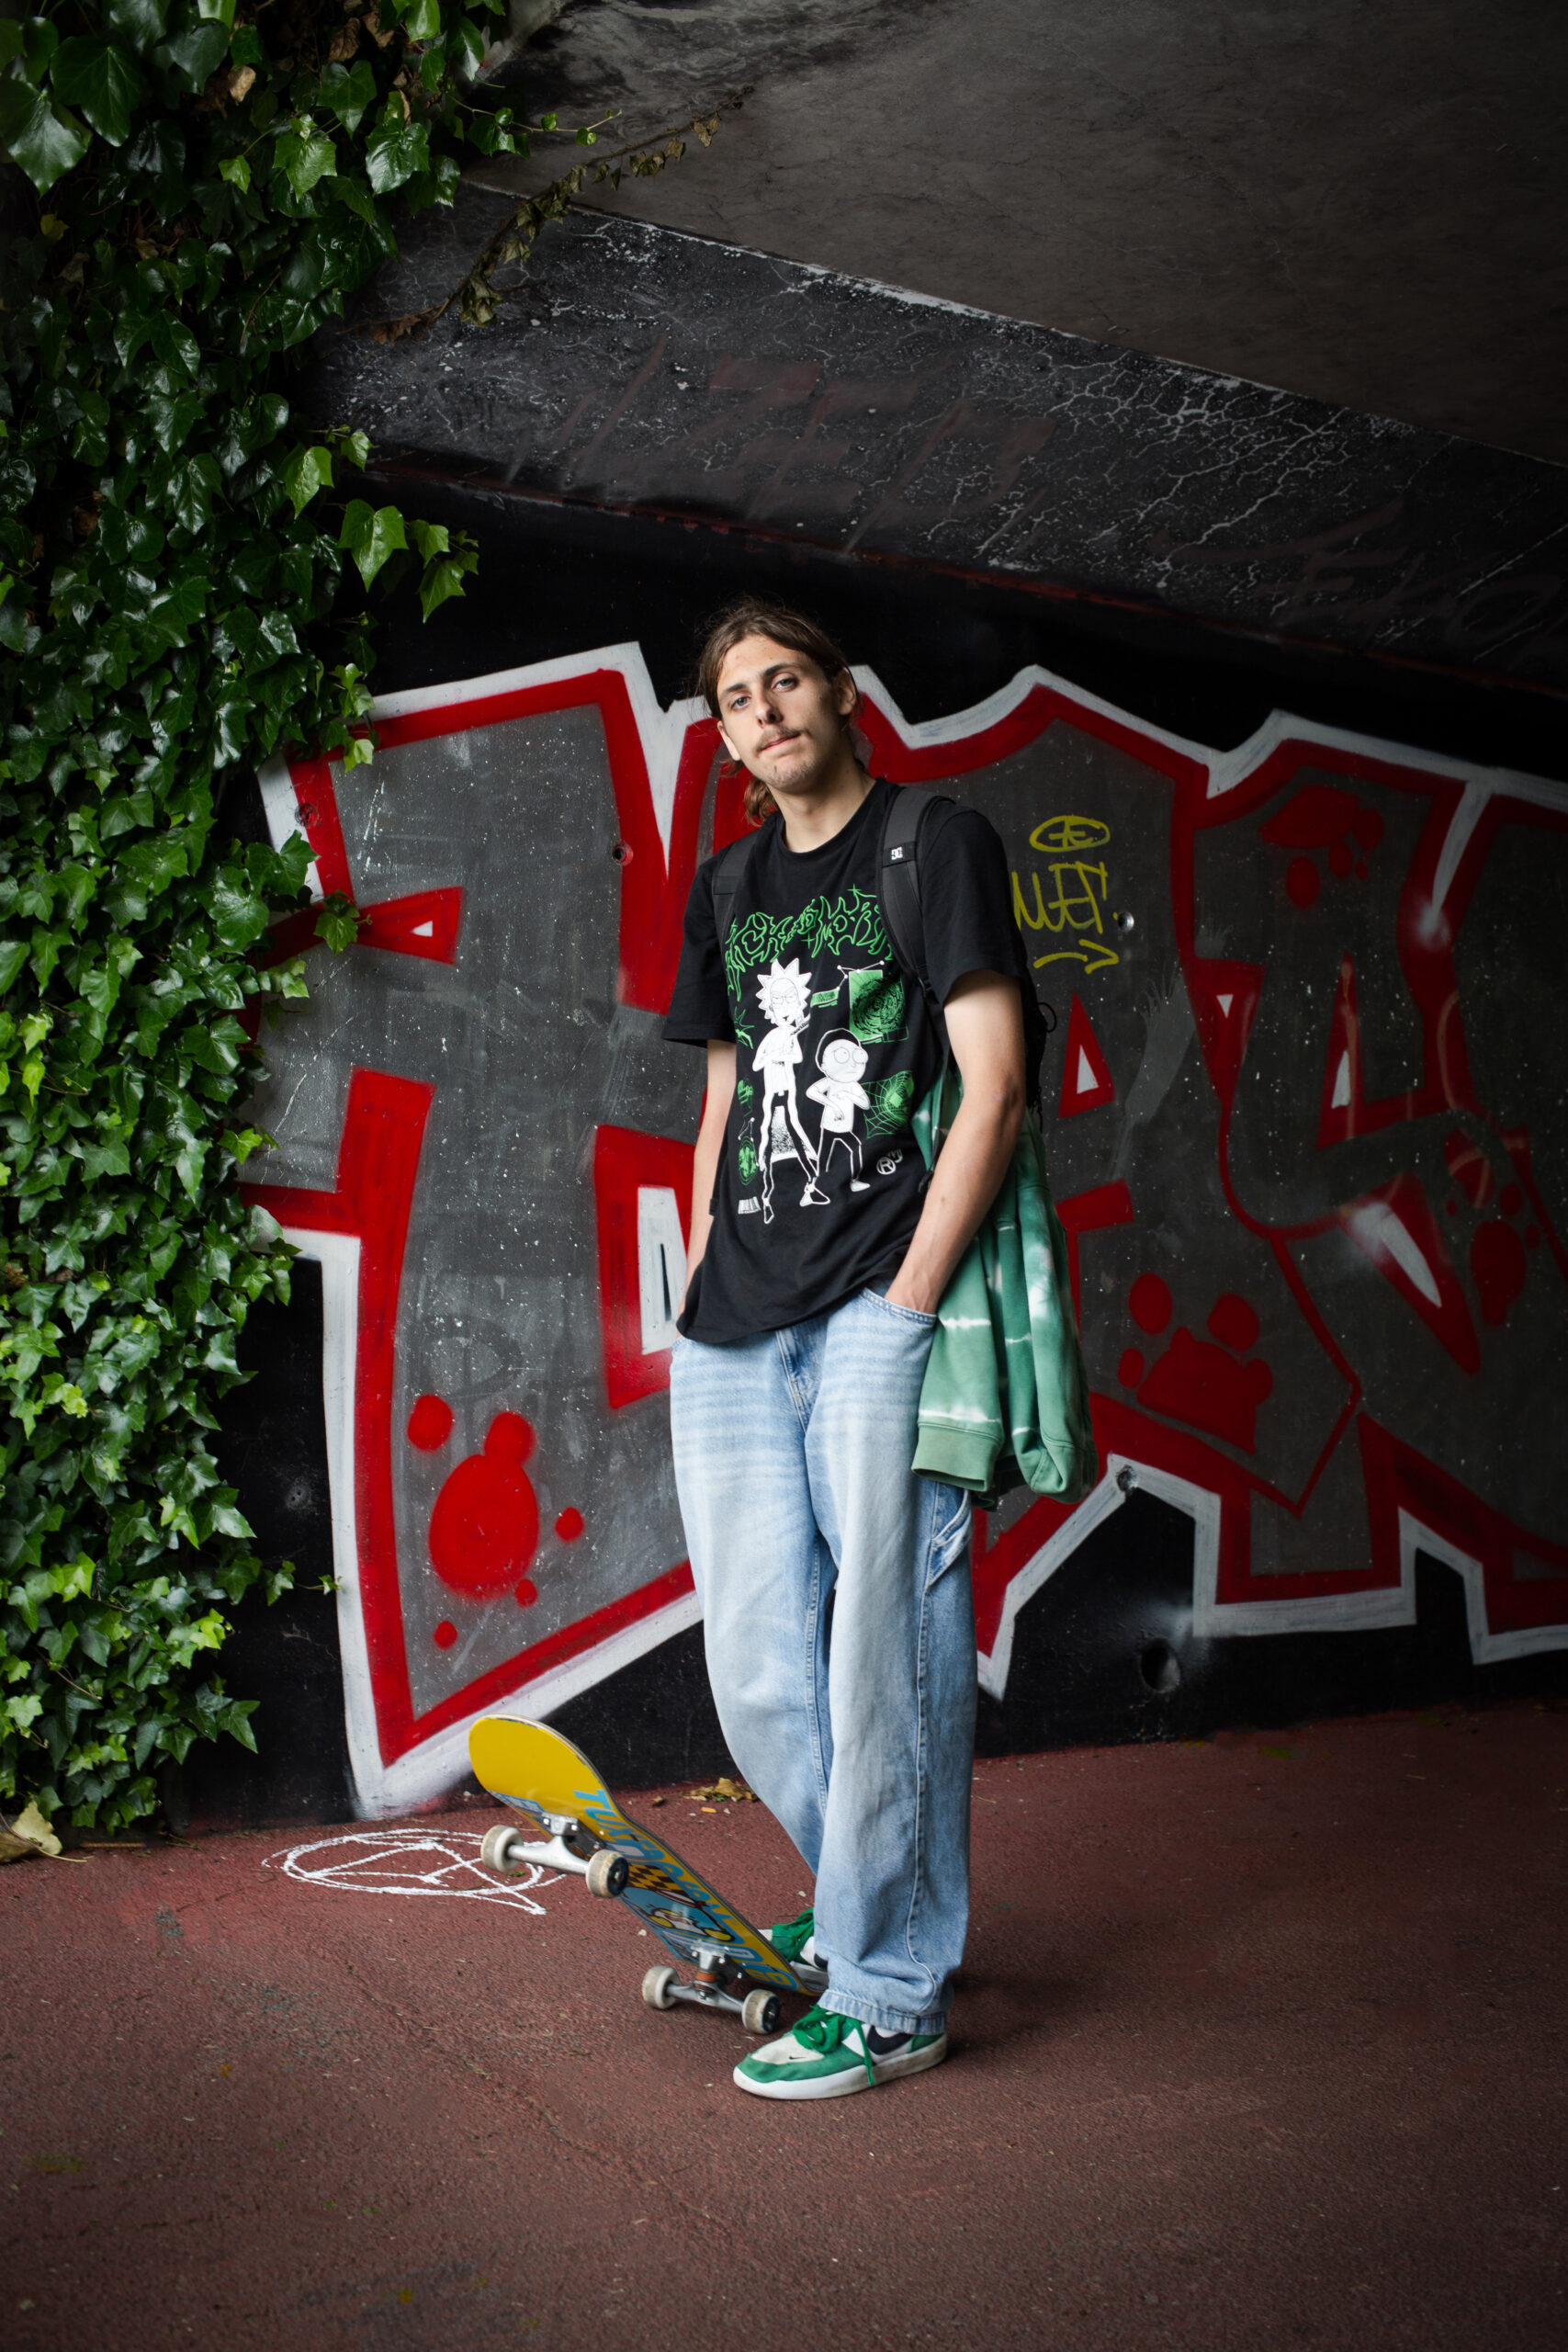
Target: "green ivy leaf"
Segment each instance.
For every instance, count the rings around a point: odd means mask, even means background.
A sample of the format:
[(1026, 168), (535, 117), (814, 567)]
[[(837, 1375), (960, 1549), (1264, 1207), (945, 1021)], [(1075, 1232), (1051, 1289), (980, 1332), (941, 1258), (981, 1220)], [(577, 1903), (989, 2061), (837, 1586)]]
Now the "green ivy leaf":
[(60, 45), (60, 35), (55, 26), (43, 17), (35, 15), (23, 22), (20, 28), (21, 44), (27, 75), (36, 85), (41, 85), (51, 63)]
[(53, 60), (51, 76), (52, 88), (67, 105), (78, 107), (89, 124), (113, 146), (122, 146), (130, 136), (136, 106), (147, 87), (140, 71), (115, 43), (93, 37), (78, 37), (62, 42)]
[(221, 480), (217, 459), (209, 454), (202, 453), (189, 458), (171, 478), (170, 502), (178, 523), (194, 534), (203, 529), (210, 518), (214, 498)]
[(403, 519), (397, 507), (389, 505), (373, 511), (367, 500), (355, 500), (347, 506), (338, 543), (352, 554), (367, 588), (370, 585), (389, 558), (396, 551), (407, 548)]
[(403, 27), (409, 40), (412, 41), (431, 41), (439, 38), (442, 28), (439, 0), (411, 0), (411, 5), (403, 19)]
[(322, 902), (314, 928), (316, 937), (330, 946), (334, 954), (340, 954), (357, 941), (362, 926), (362, 918), (359, 909), (343, 894), (333, 894)]
[(205, 20), (216, 20), (227, 28), (232, 28), (236, 0), (197, 0), (197, 12), (199, 17)]
[(0, 79), (0, 143), (40, 193), (46, 192), (85, 156), (92, 141), (70, 115), (58, 114), (41, 94), (16, 76)]
[(206, 901), (219, 937), (231, 948), (248, 949), (267, 928), (269, 911), (265, 899), (251, 886), (242, 868), (225, 865), (211, 886)]
[(378, 127), (366, 144), (366, 171), (371, 188), (377, 195), (386, 195), (428, 166), (429, 153), (427, 130), (423, 122), (405, 121), (400, 100), (395, 95), (388, 99)]
[(108, 0), (105, 11), (105, 20), (109, 29), (122, 36), (135, 48), (146, 50), (163, 39), (168, 19), (170, 0)]
[(368, 63), (359, 59), (351, 69), (340, 63), (328, 65), (322, 76), (321, 89), (321, 103), (331, 108), (350, 133), (356, 130), (363, 117), (374, 104), (378, 94), (375, 76)]
[(158, 61), (170, 66), (177, 81), (189, 92), (199, 93), (222, 62), (229, 51), (229, 34), (221, 23), (205, 22), (197, 24), (165, 42), (156, 52)]
[(303, 199), (324, 177), (337, 173), (336, 151), (331, 139), (318, 130), (310, 115), (295, 115), (288, 130), (276, 135), (274, 149), (275, 164), (288, 181), (296, 197)]
[(333, 452), (324, 446), (317, 445), (299, 449), (284, 469), (282, 482), (298, 518), (321, 489), (333, 487)]
[(225, 181), (239, 187), (243, 193), (248, 193), (251, 186), (251, 165), (243, 154), (222, 159), (219, 165), (220, 175)]
[(463, 578), (478, 570), (478, 553), (473, 548), (460, 547), (455, 554), (427, 562), (422, 577), (419, 591), (423, 615), (426, 620), (446, 600), (464, 594)]

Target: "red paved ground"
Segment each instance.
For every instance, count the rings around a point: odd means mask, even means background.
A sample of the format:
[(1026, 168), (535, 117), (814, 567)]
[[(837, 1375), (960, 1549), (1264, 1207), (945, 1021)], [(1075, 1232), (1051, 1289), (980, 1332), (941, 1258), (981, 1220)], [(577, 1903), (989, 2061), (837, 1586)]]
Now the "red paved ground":
[[(345, 1830), (226, 1836), (0, 1871), (5, 1923), (0, 2114), (7, 2218), (0, 2313), (13, 2352), (157, 2347), (635, 2347), (635, 2352), (853, 2352), (916, 2345), (1267, 2352), (1293, 2346), (1562, 2352), (1568, 2165), (1563, 2101), (1568, 1715), (1524, 1707), (1336, 1724), (1296, 1734), (984, 1763), (976, 1773), (976, 1918), (952, 2062), (929, 2076), (824, 2107), (791, 2109), (744, 2099), (727, 2079), (745, 2040), (718, 2018), (642, 2009), (636, 1989), (649, 1950), (623, 1911), (556, 1883), (536, 1916), (501, 1902), (356, 1893), (293, 1880), (270, 1857)], [(677, 1797), (654, 1817), (759, 1920), (795, 1908), (801, 1872), (761, 1807), (705, 1814)], [(419, 1826), (478, 1840), (479, 1808)]]

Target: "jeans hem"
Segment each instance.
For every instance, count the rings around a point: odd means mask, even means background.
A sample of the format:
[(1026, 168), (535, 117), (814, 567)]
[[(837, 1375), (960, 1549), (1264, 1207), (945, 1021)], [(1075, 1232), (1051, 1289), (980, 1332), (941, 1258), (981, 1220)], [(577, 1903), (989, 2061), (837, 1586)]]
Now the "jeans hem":
[(885, 2004), (829, 1990), (821, 1996), (817, 2006), (831, 2013), (840, 2015), (887, 2034), (938, 2034), (945, 2030), (946, 2012), (918, 2013), (889, 2007)]

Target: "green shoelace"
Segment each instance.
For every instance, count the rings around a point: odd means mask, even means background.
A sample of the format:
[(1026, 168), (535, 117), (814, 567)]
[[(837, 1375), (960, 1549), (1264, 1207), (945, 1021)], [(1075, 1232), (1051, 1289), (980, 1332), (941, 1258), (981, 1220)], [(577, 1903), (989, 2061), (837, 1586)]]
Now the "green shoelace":
[[(840, 2048), (858, 2021), (814, 2005), (793, 2029), (795, 2039), (824, 2056), (829, 2056)], [(857, 2053), (866, 2068), (870, 2084), (875, 2087), (876, 2079), (874, 2063), (867, 2046), (863, 2030), (861, 2052)]]

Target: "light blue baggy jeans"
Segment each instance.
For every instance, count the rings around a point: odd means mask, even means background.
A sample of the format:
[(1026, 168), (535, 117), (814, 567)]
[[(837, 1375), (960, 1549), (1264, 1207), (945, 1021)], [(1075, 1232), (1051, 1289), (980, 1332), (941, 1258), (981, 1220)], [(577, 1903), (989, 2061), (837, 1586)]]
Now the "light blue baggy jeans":
[(976, 1683), (966, 1494), (911, 1472), (919, 1397), (935, 1321), (867, 1290), (832, 1313), (733, 1345), (681, 1340), (673, 1354), (671, 1403), (676, 1479), (696, 1589), (704, 1610), (708, 1669), (725, 1736), (739, 1770), (792, 1838), (815, 1882), (815, 1934), (830, 1975), (822, 2006), (888, 2032), (936, 2032), (944, 2020), (967, 1929), (970, 1795)]

